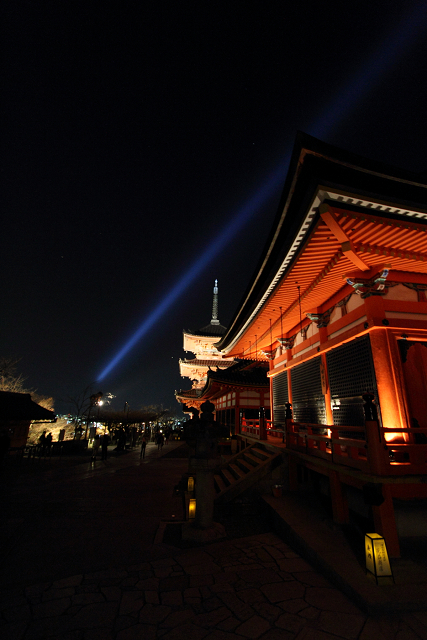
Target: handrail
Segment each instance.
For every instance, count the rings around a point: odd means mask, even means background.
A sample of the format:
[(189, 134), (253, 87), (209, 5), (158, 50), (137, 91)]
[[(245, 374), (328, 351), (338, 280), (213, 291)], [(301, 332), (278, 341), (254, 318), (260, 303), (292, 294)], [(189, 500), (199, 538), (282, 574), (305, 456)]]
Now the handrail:
[[(377, 475), (425, 474), (427, 470), (427, 443), (413, 442), (386, 442), (384, 434), (395, 432), (408, 433), (416, 436), (427, 432), (427, 428), (415, 427), (399, 429), (390, 428), (386, 429), (380, 427), (376, 420), (367, 421), (365, 426), (330, 425), (295, 422), (289, 418), (287, 425), (287, 447), (313, 456), (328, 459), (337, 464), (349, 466)], [(363, 435), (363, 438), (351, 438), (352, 433)]]
[[(278, 438), (283, 444), (285, 440), (286, 430), (286, 425), (284, 424), (279, 427), (274, 426), (273, 421), (269, 420), (265, 420), (266, 428), (266, 437), (267, 441), (275, 442)], [(241, 426), (241, 432), (255, 436), (261, 439), (261, 434), (260, 423), (258, 419), (243, 419)]]
[[(276, 423), (270, 419), (265, 421), (266, 428), (264, 438), (273, 443), (281, 439), (288, 449), (333, 462), (344, 467), (350, 467), (378, 476), (389, 475), (427, 474), (427, 428), (419, 427), (397, 428), (382, 428), (376, 420), (367, 420), (365, 426), (326, 424), (298, 422), (288, 418), (286, 422)], [(256, 419), (245, 419), (241, 426), (241, 432), (261, 440), (260, 420)], [(389, 433), (409, 434), (410, 442), (398, 442), (386, 441)]]

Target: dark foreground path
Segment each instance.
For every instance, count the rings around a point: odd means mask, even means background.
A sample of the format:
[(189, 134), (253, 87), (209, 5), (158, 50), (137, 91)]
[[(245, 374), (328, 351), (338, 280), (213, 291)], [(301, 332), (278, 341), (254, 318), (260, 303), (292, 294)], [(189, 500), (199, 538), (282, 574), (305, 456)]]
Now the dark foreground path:
[(174, 495), (173, 488), (187, 468), (187, 459), (167, 456), (175, 445), (170, 445), (160, 456), (151, 444), (143, 464), (136, 452), (95, 464), (51, 463), (17, 473), (5, 473), (2, 479), (2, 499), (4, 519), (1, 529), (1, 602), (0, 637), (4, 640), (153, 640), (158, 637), (167, 640), (234, 640), (249, 638), (265, 640), (318, 640), (339, 639), (376, 640), (427, 640), (427, 612), (371, 618), (365, 615), (272, 532), (225, 540), (201, 548), (183, 549), (162, 542), (162, 521), (182, 518), (182, 501)]
[(181, 500), (173, 494), (173, 489), (188, 466), (186, 458), (168, 458), (166, 454), (179, 445), (173, 444), (163, 450), (164, 457), (159, 454), (154, 444), (149, 444), (145, 460), (141, 462), (137, 450), (118, 457), (112, 455), (105, 461), (90, 462), (89, 458), (76, 465), (74, 460), (35, 461), (30, 467), (23, 462), (20, 475), (6, 478), (2, 496), (6, 518), (2, 531), (2, 557), (0, 565), (0, 583), (4, 586), (18, 586), (37, 581), (54, 580), (68, 572), (70, 568), (78, 572), (117, 568), (139, 561), (150, 549), (162, 518), (170, 519), (173, 513), (179, 520), (183, 514)]

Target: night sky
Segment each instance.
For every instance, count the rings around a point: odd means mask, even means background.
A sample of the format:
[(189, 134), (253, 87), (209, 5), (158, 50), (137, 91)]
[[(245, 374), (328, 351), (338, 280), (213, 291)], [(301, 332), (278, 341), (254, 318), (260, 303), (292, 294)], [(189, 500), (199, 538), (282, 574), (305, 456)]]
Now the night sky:
[[(198, 328), (210, 322), (214, 279), (219, 281), (219, 321), (228, 326), (256, 266), (276, 210), (296, 132), (300, 130), (355, 153), (417, 172), (427, 170), (427, 2), (390, 0), (331, 3), (270, 1), (184, 2), (39, 2), (8, 0), (2, 10), (2, 272), (1, 355), (21, 357), (20, 368), (29, 386), (55, 398), (57, 413), (70, 410), (65, 400), (93, 382), (94, 390), (115, 393), (117, 409), (127, 402), (132, 410), (153, 403), (176, 408), (174, 389), (191, 387), (190, 381), (179, 376), (183, 328)], [(244, 214), (272, 174), (284, 175), (233, 237), (231, 233), (205, 267), (198, 271), (151, 328), (101, 381), (96, 380), (122, 347), (239, 213)]]

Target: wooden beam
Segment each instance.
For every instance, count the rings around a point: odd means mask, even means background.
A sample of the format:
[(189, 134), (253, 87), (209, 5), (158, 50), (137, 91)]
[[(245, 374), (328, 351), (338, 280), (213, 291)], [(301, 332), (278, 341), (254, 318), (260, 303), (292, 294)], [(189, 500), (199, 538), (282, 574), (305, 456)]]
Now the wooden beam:
[(330, 230), (341, 244), (342, 251), (351, 262), (359, 269), (363, 271), (368, 271), (370, 268), (358, 255), (356, 250), (352, 242), (346, 233), (337, 221), (335, 217), (326, 204), (322, 204), (319, 209), (321, 217)]
[(357, 249), (363, 253), (368, 253), (374, 255), (382, 255), (387, 257), (404, 259), (407, 260), (423, 262), (427, 262), (427, 253), (415, 252), (411, 250), (380, 246), (378, 245), (372, 245), (362, 242), (357, 245)]

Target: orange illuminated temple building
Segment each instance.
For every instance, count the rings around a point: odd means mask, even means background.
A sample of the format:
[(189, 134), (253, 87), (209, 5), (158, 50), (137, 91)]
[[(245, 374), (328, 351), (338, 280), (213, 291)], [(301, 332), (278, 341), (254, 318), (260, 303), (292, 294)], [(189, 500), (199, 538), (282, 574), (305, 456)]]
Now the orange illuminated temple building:
[[(256, 358), (268, 364), (272, 413), (266, 434), (258, 423), (249, 430), (243, 426), (239, 437), (242, 448), (258, 438), (270, 446), (281, 447), (289, 466), (289, 488), (297, 489), (301, 479), (317, 475), (326, 486), (336, 522), (348, 522), (349, 508), (369, 512), (377, 532), (385, 536), (391, 555), (399, 556), (399, 529), (396, 525), (396, 508), (404, 514), (406, 501), (427, 498), (427, 213), (427, 184), (414, 174), (355, 156), (303, 134), (298, 134), (279, 209), (260, 263), (230, 326), (215, 347), (227, 358), (253, 359), (256, 344)], [(418, 523), (411, 524), (413, 535)]]

